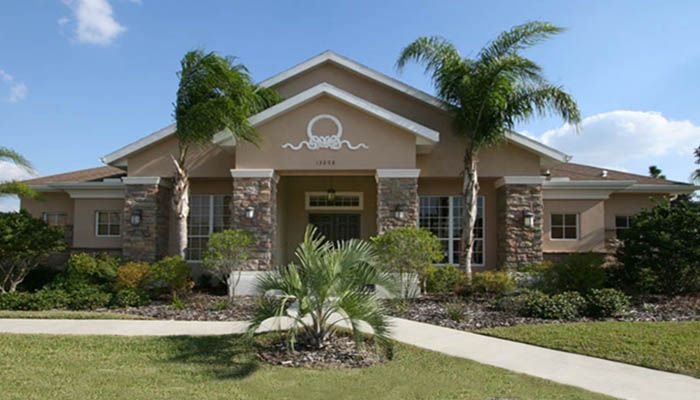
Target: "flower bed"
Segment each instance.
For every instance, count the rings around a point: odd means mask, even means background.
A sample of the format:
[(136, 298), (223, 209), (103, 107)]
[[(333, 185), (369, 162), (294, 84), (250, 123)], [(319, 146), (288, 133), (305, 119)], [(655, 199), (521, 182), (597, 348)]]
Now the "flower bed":
[(155, 303), (146, 306), (106, 309), (99, 309), (98, 311), (144, 316), (155, 319), (174, 320), (211, 321), (234, 321), (249, 320), (252, 315), (257, 298), (249, 296), (241, 296), (235, 297), (234, 302), (229, 305), (227, 296), (220, 296), (204, 293), (194, 293), (182, 299), (181, 306), (177, 307), (170, 303)]

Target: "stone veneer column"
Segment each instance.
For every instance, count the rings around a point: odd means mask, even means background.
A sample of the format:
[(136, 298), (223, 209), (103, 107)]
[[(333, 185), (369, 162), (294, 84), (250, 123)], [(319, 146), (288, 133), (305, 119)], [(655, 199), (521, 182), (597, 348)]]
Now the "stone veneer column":
[[(241, 229), (249, 231), (256, 237), (256, 243), (253, 252), (244, 269), (249, 270), (269, 270), (272, 266), (272, 258), (277, 226), (277, 185), (278, 177), (272, 169), (231, 169), (233, 180), (232, 224), (234, 229)], [(250, 207), (253, 211), (253, 218), (248, 218), (246, 214)]]
[[(166, 256), (168, 252), (169, 223), (171, 191), (168, 184), (159, 177), (123, 177), (124, 187), (124, 207), (122, 215), (122, 253), (124, 258), (132, 260), (153, 262)], [(131, 224), (131, 215), (139, 209), (142, 215), (140, 224), (136, 226)]]
[[(498, 209), (498, 259), (499, 265), (508, 268), (515, 268), (542, 261), (543, 257), (542, 247), (543, 243), (543, 219), (544, 213), (542, 189), (543, 177), (533, 176), (534, 177), (505, 177), (496, 181)], [(524, 216), (527, 211), (534, 214), (534, 227), (526, 227), (524, 223)]]
[[(377, 233), (381, 234), (393, 228), (410, 226), (414, 227), (418, 225), (418, 198), (417, 183), (420, 170), (416, 169), (377, 169), (376, 173), (377, 189)], [(403, 212), (403, 218), (396, 218), (396, 212), (398, 206)]]

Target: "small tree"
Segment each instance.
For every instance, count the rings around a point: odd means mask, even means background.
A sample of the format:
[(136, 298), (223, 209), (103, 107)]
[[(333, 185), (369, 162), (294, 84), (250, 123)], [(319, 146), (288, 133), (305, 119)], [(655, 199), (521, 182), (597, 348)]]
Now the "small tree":
[(643, 211), (636, 215), (632, 227), (625, 231), (622, 240), (622, 244), (617, 253), (617, 259), (621, 264), (613, 275), (618, 284), (626, 289), (641, 293), (655, 293), (672, 295), (686, 293), (700, 292), (700, 205), (684, 199), (672, 201), (664, 200), (651, 209)]
[(387, 271), (398, 276), (400, 295), (404, 300), (414, 296), (420, 288), (416, 279), (422, 278), (429, 267), (434, 263), (443, 259), (444, 255), (440, 240), (433, 234), (426, 230), (413, 227), (403, 227), (389, 230), (381, 235), (372, 238), (379, 258), (379, 265)]
[(0, 293), (14, 292), (19, 284), (23, 281), (29, 272), (38, 267), (40, 262), (51, 253), (65, 248), (64, 234), (61, 230), (49, 227), (45, 222), (40, 219), (34, 218), (23, 209), (19, 212), (0, 213)]
[(661, 179), (666, 179), (666, 177), (662, 172), (662, 170), (655, 165), (651, 165), (648, 169), (649, 172), (649, 176), (654, 178)]
[(253, 235), (249, 232), (241, 230), (225, 230), (221, 232), (213, 233), (208, 242), (207, 249), (204, 255), (203, 262), (204, 267), (208, 270), (218, 279), (226, 284), (228, 289), (228, 296), (230, 301), (234, 299), (235, 289), (240, 281), (243, 263), (249, 258), (253, 244), (255, 243)]

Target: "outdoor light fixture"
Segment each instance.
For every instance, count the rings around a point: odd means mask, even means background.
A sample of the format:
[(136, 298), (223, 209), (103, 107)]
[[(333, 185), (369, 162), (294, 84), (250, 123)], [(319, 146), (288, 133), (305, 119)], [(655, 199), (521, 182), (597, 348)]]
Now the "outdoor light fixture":
[(331, 175), (330, 179), (330, 183), (329, 188), (327, 191), (327, 200), (329, 203), (333, 203), (335, 200), (336, 196), (336, 192), (334, 188), (333, 189), (333, 184), (332, 182), (333, 180)]
[(534, 219), (535, 215), (531, 212), (529, 211), (525, 211), (523, 215), (525, 228), (526, 227), (531, 228), (534, 226)]
[(255, 209), (252, 207), (247, 207), (245, 210), (245, 214), (246, 218), (251, 219), (253, 218), (255, 213)]
[(130, 221), (130, 223), (134, 226), (139, 226), (142, 220), (142, 210), (140, 209), (134, 209), (131, 214)]
[(397, 219), (404, 219), (405, 217), (405, 211), (403, 206), (399, 204), (395, 206), (394, 213), (394, 217)]

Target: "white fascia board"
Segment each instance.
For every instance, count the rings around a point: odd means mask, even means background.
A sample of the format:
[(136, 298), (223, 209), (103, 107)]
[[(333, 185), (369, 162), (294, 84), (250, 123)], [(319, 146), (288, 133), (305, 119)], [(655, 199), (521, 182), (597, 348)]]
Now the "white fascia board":
[(101, 158), (102, 162), (109, 165), (132, 153), (148, 146), (166, 138), (169, 136), (174, 134), (176, 130), (176, 124), (172, 124), (168, 126), (150, 134), (111, 153)]
[(632, 186), (636, 183), (636, 181), (630, 180), (605, 181), (591, 180), (581, 180), (575, 181), (545, 181), (543, 185), (543, 190), (556, 189), (579, 190), (594, 190), (598, 189), (603, 190), (622, 190)]
[(495, 187), (498, 188), (505, 185), (542, 185), (546, 178), (542, 176), (505, 176), (495, 181)]
[(536, 153), (541, 156), (552, 159), (558, 162), (565, 163), (571, 160), (573, 157), (562, 152), (521, 134), (513, 131), (508, 131), (506, 134), (506, 139), (513, 143)]
[(588, 189), (584, 190), (562, 189), (548, 189), (543, 191), (543, 200), (604, 200), (608, 199), (611, 193), (615, 192), (615, 190), (609, 189)]
[(51, 183), (46, 185), (52, 188), (64, 190), (86, 190), (91, 189), (100, 190), (119, 189), (123, 189), (124, 184), (121, 182), (105, 182), (98, 181), (94, 182), (69, 182)]
[(418, 178), (420, 174), (420, 169), (376, 169), (376, 178)]
[(124, 193), (123, 189), (67, 189), (66, 191), (72, 199), (124, 199)]
[(249, 121), (253, 126), (257, 126), (277, 116), (290, 111), (323, 95), (328, 95), (342, 102), (366, 112), (391, 124), (414, 133), (418, 142), (419, 138), (435, 143), (439, 141), (439, 132), (431, 129), (385, 109), (340, 89), (334, 86), (324, 82), (306, 90), (251, 117)]
[(272, 178), (276, 183), (279, 179), (279, 176), (274, 169), (231, 169), (230, 172), (232, 178)]
[(663, 193), (676, 194), (691, 193), (697, 190), (700, 190), (700, 186), (687, 184), (635, 184), (622, 190), (627, 193)]
[(326, 62), (332, 62), (360, 75), (368, 78), (403, 93), (444, 110), (448, 109), (444, 103), (435, 97), (418, 89), (397, 80), (348, 58), (329, 50), (320, 54), (259, 83), (263, 87), (272, 87), (286, 80), (303, 73), (320, 65)]

